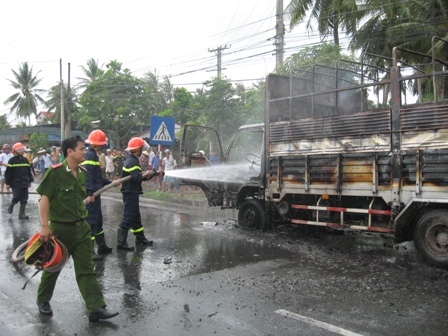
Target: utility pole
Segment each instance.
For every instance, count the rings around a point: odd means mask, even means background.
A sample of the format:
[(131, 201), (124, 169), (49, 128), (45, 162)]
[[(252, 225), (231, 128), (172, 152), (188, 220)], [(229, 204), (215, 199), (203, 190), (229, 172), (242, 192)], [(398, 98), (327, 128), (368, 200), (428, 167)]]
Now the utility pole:
[(276, 29), (275, 44), (276, 65), (276, 69), (282, 66), (283, 62), (284, 44), (284, 36), (285, 32), (283, 18), (283, 0), (276, 0)]
[(216, 52), (217, 54), (217, 77), (221, 77), (221, 67), (222, 51), (231, 47), (229, 44), (229, 46), (225, 45), (224, 47), (222, 46), (218, 47), (215, 49), (209, 49), (209, 52)]
[(70, 137), (71, 133), (71, 121), (73, 109), (73, 104), (71, 90), (70, 82), (71, 76), (71, 66), (69, 62), (68, 64), (68, 77), (67, 98), (67, 102), (68, 108), (65, 129), (65, 138), (66, 138)]
[(61, 143), (65, 138), (65, 127), (64, 108), (64, 103), (63, 88), (62, 69), (62, 59), (60, 59), (60, 104), (60, 112), (61, 132)]

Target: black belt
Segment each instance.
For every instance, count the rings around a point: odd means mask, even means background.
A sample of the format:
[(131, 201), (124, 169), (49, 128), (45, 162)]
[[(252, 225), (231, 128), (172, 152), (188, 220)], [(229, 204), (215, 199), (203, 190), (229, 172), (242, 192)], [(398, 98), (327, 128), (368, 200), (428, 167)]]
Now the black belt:
[(84, 221), (85, 220), (78, 220), (80, 221), (70, 222), (65, 222), (51, 221), (56, 224), (60, 224), (65, 225), (78, 227), (82, 225)]

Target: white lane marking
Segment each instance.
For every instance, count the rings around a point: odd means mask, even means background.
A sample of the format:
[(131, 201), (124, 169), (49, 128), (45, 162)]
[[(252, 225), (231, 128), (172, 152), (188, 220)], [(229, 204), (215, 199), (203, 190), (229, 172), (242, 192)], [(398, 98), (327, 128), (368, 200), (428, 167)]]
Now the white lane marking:
[(355, 333), (333, 325), (323, 322), (304, 316), (294, 313), (288, 311), (283, 309), (280, 309), (275, 311), (277, 313), (284, 316), (288, 317), (316, 326), (336, 333), (341, 335), (348, 336), (362, 336), (361, 334)]

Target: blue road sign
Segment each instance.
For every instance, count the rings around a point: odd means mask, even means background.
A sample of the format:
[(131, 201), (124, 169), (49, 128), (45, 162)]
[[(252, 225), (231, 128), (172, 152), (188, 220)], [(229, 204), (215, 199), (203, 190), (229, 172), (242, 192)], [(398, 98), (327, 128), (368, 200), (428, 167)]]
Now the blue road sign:
[(150, 145), (173, 145), (175, 141), (175, 119), (170, 117), (161, 117), (154, 116), (151, 117), (150, 136)]

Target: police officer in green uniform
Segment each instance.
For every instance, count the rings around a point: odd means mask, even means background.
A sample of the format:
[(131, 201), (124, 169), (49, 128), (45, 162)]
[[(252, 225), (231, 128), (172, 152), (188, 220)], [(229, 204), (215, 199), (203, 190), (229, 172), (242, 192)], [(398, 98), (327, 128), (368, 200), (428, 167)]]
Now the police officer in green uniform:
[[(119, 314), (107, 311), (102, 291), (96, 276), (92, 257), (91, 228), (84, 219), (87, 215), (87, 211), (83, 203), (86, 193), (86, 170), (78, 165), (85, 160), (85, 152), (84, 141), (79, 135), (64, 140), (61, 147), (66, 160), (62, 163), (52, 165), (36, 191), (41, 195), (40, 206), (40, 213), (41, 227), (39, 239), (45, 243), (51, 234), (62, 242), (67, 248), (73, 259), (77, 284), (87, 307), (90, 321), (97, 321), (114, 317)], [(37, 295), (37, 303), (40, 313), (46, 315), (52, 315), (53, 312), (49, 302), (52, 296), (60, 272), (47, 272), (44, 268)]]

